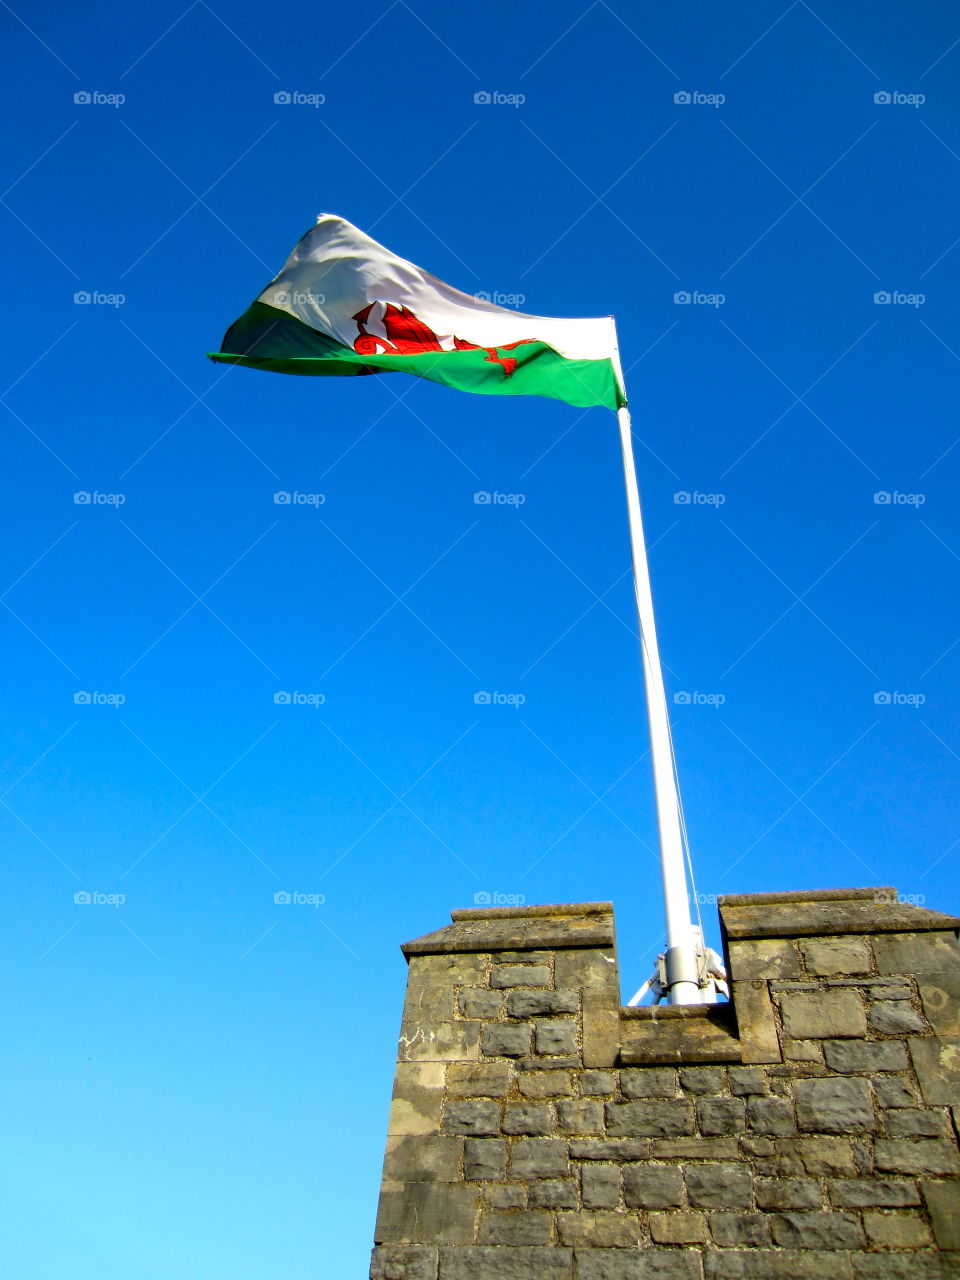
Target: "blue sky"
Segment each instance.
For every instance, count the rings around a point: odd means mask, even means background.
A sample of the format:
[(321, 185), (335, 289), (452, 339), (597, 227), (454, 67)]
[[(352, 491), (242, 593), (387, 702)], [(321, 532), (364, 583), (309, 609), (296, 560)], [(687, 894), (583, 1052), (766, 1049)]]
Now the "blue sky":
[[(1, 211), (8, 262), (2, 486), (4, 970), (4, 1199), (17, 1226), (0, 1244), (5, 1271), (25, 1279), (225, 1280), (366, 1274), (405, 969), (398, 947), (486, 891), (537, 901), (615, 900), (625, 999), (647, 975), (662, 938), (654, 823), (615, 418), (546, 401), (471, 397), (403, 378), (300, 380), (214, 366), (204, 358), (321, 211), (337, 212), (464, 291), (523, 296), (522, 309), (544, 314), (616, 314), (631, 400), (677, 753), (707, 934), (716, 942), (713, 894), (887, 883), (937, 909), (956, 907), (960, 754), (955, 693), (960, 654), (957, 391), (960, 380), (956, 11), (946, 4), (650, 6), (562, 1), (528, 10), (358, 2), (346, 8), (161, 3), (151, 6), (2, 5), (7, 142)], [(521, 496), (522, 502), (476, 505), (479, 490)], [(508, 703), (474, 704), (478, 691), (517, 695)], [(320, 498), (277, 505), (277, 491)], [(276, 906), (283, 891), (315, 900)]]

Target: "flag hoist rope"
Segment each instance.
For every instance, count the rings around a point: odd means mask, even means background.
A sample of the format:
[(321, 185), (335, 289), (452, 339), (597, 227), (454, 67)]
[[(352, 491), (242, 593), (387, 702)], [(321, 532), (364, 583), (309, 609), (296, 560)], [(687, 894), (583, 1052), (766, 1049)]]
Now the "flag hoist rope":
[(665, 962), (666, 985), (670, 1004), (700, 1004), (705, 999), (700, 985), (700, 940), (691, 921), (687, 884), (682, 814), (673, 755), (668, 707), (656, 633), (650, 579), (628, 408), (618, 409), (633, 565), (633, 572), (639, 622), (659, 838), (667, 938)]

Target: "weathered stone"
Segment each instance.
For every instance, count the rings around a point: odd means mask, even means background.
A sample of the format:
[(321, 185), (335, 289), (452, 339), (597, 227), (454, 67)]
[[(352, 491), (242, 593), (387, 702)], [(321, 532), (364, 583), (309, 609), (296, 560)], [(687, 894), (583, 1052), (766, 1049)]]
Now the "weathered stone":
[(798, 1125), (801, 1130), (811, 1132), (841, 1133), (868, 1132), (877, 1129), (877, 1123), (869, 1083), (861, 1079), (815, 1078), (796, 1081), (795, 1091)]
[(478, 985), (483, 979), (486, 966), (484, 956), (471, 954), (417, 956), (410, 959), (402, 1021), (406, 1023), (427, 1022), (446, 1022), (452, 1020), (454, 1012), (453, 992), (456, 987)]
[(922, 1186), (923, 1196), (929, 1213), (937, 1246), (945, 1250), (960, 1250), (960, 1181), (923, 1181)]
[(680, 1169), (670, 1166), (626, 1165), (623, 1172), (624, 1203), (633, 1208), (663, 1208), (681, 1205), (683, 1197), (683, 1180)]
[(789, 1178), (761, 1178), (756, 1179), (755, 1187), (757, 1206), (762, 1209), (775, 1210), (788, 1210), (821, 1209), (822, 1199), (819, 1183), (809, 1179)]
[(677, 1210), (670, 1212), (658, 1212), (649, 1214), (649, 1225), (651, 1236), (655, 1243), (666, 1244), (687, 1244), (704, 1243), (707, 1237), (705, 1216), (702, 1212)]
[(383, 1171), (384, 1180), (391, 1182), (459, 1182), (459, 1169), (463, 1140), (459, 1137), (446, 1137), (427, 1135), (388, 1136), (386, 1147)]
[(557, 1106), (557, 1111), (560, 1131), (569, 1134), (589, 1134), (603, 1132), (603, 1111), (601, 1103), (593, 1100), (570, 1100), (561, 1102)]
[(787, 1039), (784, 1046), (784, 1057), (788, 1060), (794, 1062), (819, 1062), (821, 1058), (821, 1048), (819, 1042), (812, 1040), (797, 1040)]
[(620, 1061), (624, 1066), (641, 1065), (737, 1062), (742, 1059), (742, 1039), (737, 1038), (733, 1004), (671, 1006), (664, 1009), (648, 1006), (623, 1010), (620, 1025)]
[(568, 1175), (567, 1150), (567, 1143), (561, 1140), (544, 1138), (517, 1139), (513, 1145), (510, 1161), (511, 1176), (518, 1179), (533, 1178), (560, 1177)]
[(739, 1098), (699, 1098), (696, 1104), (697, 1121), (701, 1135), (714, 1136), (739, 1133), (745, 1129), (745, 1102)]
[(714, 1240), (720, 1247), (745, 1247), (762, 1248), (770, 1245), (770, 1220), (767, 1215), (760, 1213), (737, 1214), (715, 1213), (710, 1215), (710, 1229)]
[(918, 989), (925, 1016), (936, 1034), (943, 1036), (960, 1036), (960, 971), (955, 960), (951, 969), (918, 974), (917, 980)]
[(786, 1213), (772, 1216), (771, 1223), (775, 1243), (785, 1248), (798, 1249), (861, 1249), (865, 1247), (864, 1231), (856, 1215), (839, 1212), (811, 1212), (807, 1213)]
[(905, 1045), (893, 1042), (877, 1042), (829, 1041), (824, 1044), (824, 1055), (827, 1067), (841, 1074), (884, 1072), (896, 1072), (906, 1070), (908, 1063)]
[(785, 1251), (726, 1250), (704, 1255), (705, 1280), (852, 1280), (853, 1274), (849, 1255), (811, 1250), (800, 1252)]
[(946, 931), (924, 933), (907, 932), (876, 937), (872, 939), (880, 974), (910, 975), (925, 974), (944, 974), (960, 968), (960, 956), (955, 935)]
[(904, 980), (902, 985), (891, 985), (875, 986), (871, 988), (870, 993), (872, 999), (879, 1000), (891, 999), (896, 1000), (909, 1000), (911, 996), (911, 990), (908, 982)]
[(793, 1105), (786, 1100), (775, 1096), (765, 1097), (751, 1096), (747, 1103), (747, 1118), (751, 1129), (756, 1132), (769, 1135), (788, 1135), (797, 1131)]
[(388, 1130), (390, 1136), (406, 1136), (434, 1134), (439, 1133), (445, 1069), (444, 1064), (437, 1062), (397, 1063)]
[(867, 1238), (871, 1246), (881, 1249), (909, 1249), (922, 1248), (932, 1244), (930, 1231), (925, 1222), (918, 1216), (891, 1212), (875, 1212), (863, 1214), (863, 1223)]
[(466, 1062), (479, 1060), (480, 1023), (473, 1021), (460, 1020), (440, 1023), (428, 1022), (403, 1022), (401, 1029), (398, 1050), (398, 1062), (456, 1061)]
[(757, 1067), (730, 1067), (728, 1073), (731, 1093), (736, 1096), (762, 1095), (766, 1093), (766, 1087), (763, 1070)]
[[(576, 1254), (576, 1280), (701, 1280), (702, 1273), (699, 1252), (689, 1250), (643, 1248), (639, 1249), (577, 1249)], [(542, 1280), (538, 1274), (535, 1280)]]
[(814, 993), (784, 994), (780, 1002), (785, 1032), (796, 1039), (854, 1038), (865, 1037), (867, 1030), (866, 1020), (862, 1003), (855, 990), (838, 988)]
[(579, 993), (575, 991), (533, 991), (513, 990), (508, 994), (506, 1004), (508, 1016), (519, 1018), (536, 1016), (577, 1013), (579, 1005)]
[(520, 1184), (488, 1183), (484, 1188), (484, 1200), (491, 1208), (506, 1209), (512, 1209), (525, 1208), (527, 1203), (527, 1188)]
[(615, 1140), (577, 1139), (570, 1141), (570, 1154), (572, 1158), (583, 1160), (616, 1161), (624, 1161), (644, 1159), (650, 1155), (651, 1145), (649, 1140), (635, 1139)]
[(908, 1252), (904, 1253), (873, 1253), (850, 1256), (855, 1280), (957, 1280), (959, 1273), (955, 1256), (946, 1254)]
[(556, 1122), (552, 1106), (545, 1104), (521, 1103), (508, 1104), (504, 1109), (503, 1132), (512, 1135), (547, 1135), (555, 1128)]
[(796, 949), (792, 941), (777, 939), (753, 939), (746, 941), (732, 941), (729, 945), (730, 972), (733, 980), (755, 979), (768, 980), (800, 977), (800, 967)]
[(818, 975), (863, 974), (872, 971), (873, 961), (868, 942), (865, 938), (853, 936), (801, 939), (799, 945), (804, 957), (808, 973)]
[(518, 1090), (523, 1096), (533, 1098), (543, 1098), (569, 1096), (573, 1091), (573, 1084), (570, 1072), (565, 1070), (555, 1070), (523, 1072), (518, 1075)]
[(872, 1004), (868, 1017), (870, 1024), (876, 1031), (885, 1034), (901, 1035), (923, 1033), (925, 1029), (922, 1020), (908, 1003), (901, 1001), (885, 1001)]
[(814, 1176), (854, 1176), (860, 1171), (857, 1166), (851, 1140), (839, 1137), (815, 1137), (800, 1139), (777, 1139), (778, 1151), (784, 1161), (791, 1155), (796, 1157), (802, 1172)]
[(532, 1028), (529, 1024), (490, 1024), (483, 1027), (481, 1044), (484, 1054), (491, 1056), (520, 1057), (530, 1052)]
[(497, 1245), (506, 1246), (529, 1245), (541, 1246), (550, 1244), (552, 1233), (552, 1214), (531, 1210), (509, 1211), (490, 1210), (482, 1215), (478, 1239), (481, 1245)]
[(605, 1105), (608, 1132), (615, 1137), (647, 1136), (654, 1137), (668, 1137), (692, 1134), (694, 1130), (694, 1112), (691, 1103), (676, 1101), (636, 1101), (620, 1103), (609, 1103)]
[(637, 1216), (605, 1210), (595, 1210), (590, 1212), (558, 1213), (556, 1220), (559, 1238), (563, 1244), (581, 1248), (585, 1247), (604, 1248), (611, 1247), (622, 1248), (637, 1247), (642, 1239)]
[(508, 1063), (452, 1064), (447, 1067), (447, 1094), (452, 1097), (502, 1097), (507, 1092), (510, 1076), (510, 1067)]
[(878, 1104), (883, 1108), (893, 1108), (914, 1107), (918, 1101), (912, 1089), (903, 1080), (895, 1078), (885, 1078), (872, 1082), (877, 1098)]
[(598, 1070), (586, 1070), (580, 1077), (580, 1083), (582, 1095), (602, 1095), (615, 1093), (617, 1085), (617, 1077), (613, 1072)]
[(576, 1052), (576, 1024), (571, 1018), (557, 1021), (541, 1022), (536, 1025), (536, 1052), (542, 1054), (571, 1054)]
[(507, 1146), (504, 1140), (491, 1138), (467, 1139), (464, 1144), (464, 1161), (465, 1179), (470, 1180), (482, 1180), (501, 1179), (505, 1178)]
[(915, 1182), (877, 1178), (840, 1180), (829, 1184), (830, 1203), (839, 1208), (884, 1207), (894, 1208), (914, 1206), (920, 1204), (920, 1198)]
[(620, 1074), (621, 1091), (624, 1098), (629, 1099), (662, 1098), (673, 1099), (677, 1097), (677, 1072), (670, 1068), (654, 1068), (632, 1068), (622, 1070)]
[(746, 1063), (770, 1063), (782, 1061), (775, 1017), (767, 983), (760, 981), (738, 981), (733, 984), (732, 993), (736, 1014), (742, 1060)]
[(513, 965), (494, 968), (491, 974), (491, 987), (498, 989), (521, 987), (546, 987), (551, 984), (552, 976), (548, 965)]
[(577, 1207), (576, 1183), (572, 1178), (537, 1181), (531, 1184), (529, 1194), (529, 1203), (531, 1207), (555, 1209), (569, 1209)]
[(923, 1139), (912, 1141), (904, 1139), (877, 1139), (875, 1146), (877, 1168), (885, 1171), (925, 1175), (960, 1175), (960, 1158), (955, 1141), (939, 1139)]
[(924, 1101), (931, 1105), (954, 1105), (960, 1096), (960, 1037), (910, 1038), (909, 1044), (911, 1056)]
[(476, 1246), (470, 1248), (440, 1249), (440, 1280), (529, 1280), (532, 1276), (539, 1280), (573, 1280), (573, 1251), (555, 1246), (536, 1247)]
[(500, 950), (494, 953), (491, 958), (494, 965), (500, 966), (521, 964), (536, 965), (550, 965), (553, 959), (553, 952), (546, 950), (530, 950)]
[(949, 1123), (947, 1113), (943, 1111), (904, 1108), (892, 1111), (885, 1115), (884, 1133), (888, 1137), (941, 1137), (949, 1135)]
[(732, 1164), (716, 1164), (685, 1167), (684, 1173), (690, 1205), (702, 1208), (749, 1208), (752, 1201), (752, 1176), (748, 1169)]
[(503, 1006), (504, 999), (502, 994), (483, 988), (463, 988), (458, 998), (459, 1008), (466, 1018), (492, 1019), (498, 1015)]
[(655, 1139), (651, 1142), (650, 1157), (656, 1159), (710, 1160), (725, 1159), (736, 1159), (740, 1156), (737, 1139), (729, 1138), (681, 1137), (673, 1139)]
[(581, 1166), (581, 1195), (584, 1208), (614, 1208), (619, 1204), (621, 1171), (619, 1166), (590, 1163)]
[(579, 990), (581, 994), (582, 1050), (584, 1066), (588, 1068), (606, 1068), (615, 1065), (620, 1047), (620, 1028), (619, 981), (615, 954), (612, 948), (596, 948), (589, 950), (571, 949), (558, 952), (555, 960), (556, 986), (562, 990)]
[(438, 1250), (436, 1246), (397, 1245), (383, 1245), (374, 1249), (371, 1260), (370, 1280), (437, 1280), (438, 1264)]
[(470, 1244), (473, 1239), (475, 1218), (479, 1200), (479, 1190), (473, 1185), (426, 1182), (393, 1183), (385, 1181), (382, 1187), (374, 1237), (376, 1244)]
[(685, 1092), (698, 1095), (715, 1094), (719, 1093), (723, 1088), (725, 1080), (725, 1071), (721, 1068), (699, 1067), (680, 1068), (679, 1075), (681, 1089)]
[(500, 1133), (501, 1107), (498, 1101), (479, 1099), (449, 1101), (445, 1109), (443, 1122), (445, 1133), (476, 1136), (485, 1135), (494, 1135)]

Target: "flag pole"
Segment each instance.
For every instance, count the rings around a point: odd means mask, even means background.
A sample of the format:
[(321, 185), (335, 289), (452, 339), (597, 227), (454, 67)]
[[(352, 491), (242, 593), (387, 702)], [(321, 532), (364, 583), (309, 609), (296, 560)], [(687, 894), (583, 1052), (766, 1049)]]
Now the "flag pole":
[(700, 1004), (705, 999), (700, 987), (699, 940), (690, 916), (679, 794), (674, 764), (668, 708), (658, 645), (633, 446), (630, 413), (625, 406), (617, 410), (623, 460), (635, 590), (639, 624), (651, 750), (668, 946), (664, 958), (662, 986), (671, 1004)]

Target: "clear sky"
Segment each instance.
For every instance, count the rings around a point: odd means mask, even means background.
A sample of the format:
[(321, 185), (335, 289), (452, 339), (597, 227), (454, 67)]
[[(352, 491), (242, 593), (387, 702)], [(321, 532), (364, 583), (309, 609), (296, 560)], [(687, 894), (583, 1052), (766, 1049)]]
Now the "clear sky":
[[(547, 901), (615, 900), (625, 998), (648, 974), (663, 937), (654, 825), (615, 417), (547, 401), (473, 397), (405, 378), (298, 379), (214, 366), (204, 358), (322, 210), (342, 214), (400, 254), (467, 291), (504, 295), (536, 314), (617, 316), (631, 402), (680, 772), (708, 937), (717, 942), (713, 894), (888, 883), (935, 908), (957, 909), (960, 621), (958, 226), (960, 17), (948, 3), (650, 5), (562, 0), (539, 6), (247, 3), (13, 3), (1, 8), (6, 134), (0, 217), (7, 262), (2, 481), (3, 801), (2, 1271), (21, 1280), (248, 1280), (364, 1277), (372, 1230), (405, 969), (398, 947), (484, 893)], [(481, 490), (523, 499), (477, 505)], [(324, 498), (275, 504), (277, 491)], [(478, 691), (513, 696), (478, 706)]]

